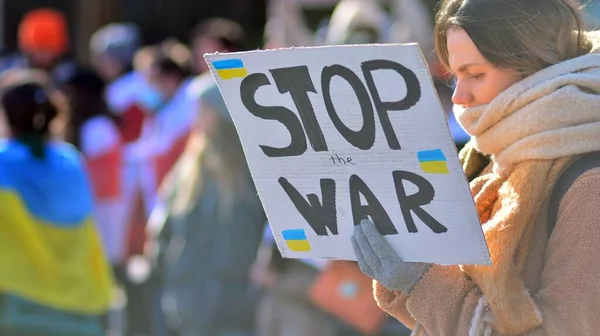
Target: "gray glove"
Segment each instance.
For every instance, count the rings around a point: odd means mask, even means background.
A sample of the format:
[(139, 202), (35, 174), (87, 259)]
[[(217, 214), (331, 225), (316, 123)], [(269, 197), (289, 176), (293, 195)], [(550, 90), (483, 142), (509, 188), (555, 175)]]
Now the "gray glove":
[(358, 263), (360, 268), (363, 273), (379, 282), (389, 290), (394, 290), (409, 294), (412, 289), (429, 269), (432, 264), (424, 263), (411, 263), (403, 262), (387, 242), (377, 229), (371, 220), (365, 219), (358, 225), (354, 226), (354, 233), (351, 239)]

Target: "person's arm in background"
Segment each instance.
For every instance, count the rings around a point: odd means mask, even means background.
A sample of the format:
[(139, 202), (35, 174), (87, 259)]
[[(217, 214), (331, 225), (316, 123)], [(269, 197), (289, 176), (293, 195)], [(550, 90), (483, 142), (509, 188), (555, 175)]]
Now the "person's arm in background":
[(274, 250), (276, 247), (270, 226), (267, 222), (263, 234), (263, 238), (259, 247), (256, 259), (250, 270), (250, 280), (256, 285), (260, 287), (269, 287), (273, 285), (275, 281), (275, 272), (272, 265)]

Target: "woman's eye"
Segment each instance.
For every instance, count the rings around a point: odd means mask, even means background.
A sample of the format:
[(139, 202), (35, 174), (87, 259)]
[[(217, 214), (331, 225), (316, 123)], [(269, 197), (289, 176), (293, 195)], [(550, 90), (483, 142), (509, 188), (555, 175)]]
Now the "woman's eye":
[(478, 73), (480, 74), (473, 74), (469, 76), (469, 78), (474, 79), (479, 79), (483, 77), (485, 75), (482, 73)]

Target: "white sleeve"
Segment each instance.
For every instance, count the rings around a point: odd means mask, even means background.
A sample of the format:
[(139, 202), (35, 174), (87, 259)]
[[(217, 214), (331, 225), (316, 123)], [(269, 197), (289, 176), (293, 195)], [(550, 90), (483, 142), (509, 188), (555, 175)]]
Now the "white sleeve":
[(81, 129), (81, 152), (88, 158), (93, 158), (101, 155), (119, 145), (120, 141), (120, 136), (118, 131), (112, 120), (107, 117), (97, 117), (91, 119), (84, 124)]

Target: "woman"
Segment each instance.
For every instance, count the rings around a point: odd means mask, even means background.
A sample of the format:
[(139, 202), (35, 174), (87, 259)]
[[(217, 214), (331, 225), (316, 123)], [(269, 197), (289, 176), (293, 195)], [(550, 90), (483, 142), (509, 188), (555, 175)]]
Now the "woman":
[(568, 166), (588, 153), (600, 150), (600, 64), (599, 45), (593, 33), (585, 32), (574, 4), (566, 0), (526, 1), (518, 0), (445, 0), (441, 5), (436, 24), (436, 43), (439, 59), (456, 77), (456, 88), (453, 97), (457, 119), (473, 139), (472, 145), (478, 151), (492, 158), (492, 163), (481, 172), (470, 163), (481, 164), (480, 155), (466, 157), (479, 159), (465, 162), (467, 173), (474, 176), (471, 186), (494, 266), (446, 266), (402, 262), (367, 219), (356, 227), (352, 239), (361, 269), (375, 279), (375, 296), (382, 308), (422, 335), (592, 335), (600, 324), (599, 286), (600, 266), (596, 255), (600, 247), (600, 229), (597, 224), (600, 213), (597, 203), (600, 187), (600, 168), (591, 168), (574, 181), (560, 202), (555, 223), (548, 218), (550, 196), (557, 181)]
[(107, 313), (111, 297), (111, 278), (110, 269), (94, 224), (92, 194), (82, 159), (76, 149), (65, 143), (50, 141), (50, 125), (58, 113), (56, 106), (40, 80), (26, 73), (15, 77), (4, 86), (1, 103), (10, 131), (10, 137), (0, 145), (0, 277), (0, 335), (34, 336), (75, 335), (81, 336), (102, 335), (101, 316)]
[(163, 198), (166, 204), (166, 221), (156, 226), (150, 221), (149, 229), (158, 246), (158, 262), (162, 286), (162, 307), (168, 327), (180, 335), (244, 336), (253, 334), (254, 309), (258, 299), (258, 292), (250, 283), (248, 274), (257, 252), (266, 218), (252, 181), (235, 127), (217, 87), (214, 83), (200, 94), (201, 112), (199, 124), (202, 131), (191, 136), (185, 152), (163, 184)]

